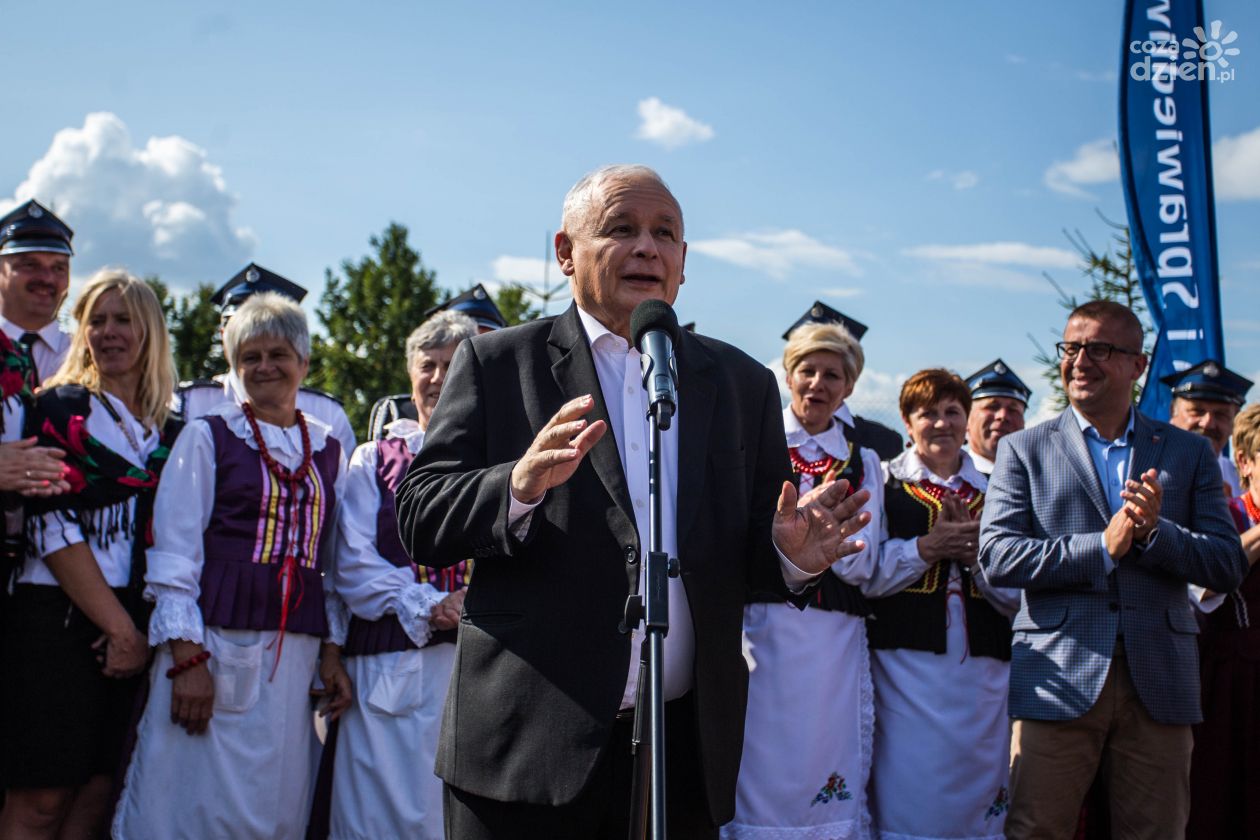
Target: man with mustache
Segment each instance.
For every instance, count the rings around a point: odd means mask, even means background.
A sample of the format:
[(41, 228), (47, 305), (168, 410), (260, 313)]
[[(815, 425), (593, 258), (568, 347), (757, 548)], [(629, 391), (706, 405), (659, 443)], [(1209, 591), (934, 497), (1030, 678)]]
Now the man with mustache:
[(992, 474), (999, 440), (1009, 434), (1024, 429), (1024, 415), (1032, 392), (1019, 377), (1000, 358), (968, 377), (966, 382), (972, 398), (967, 427), (967, 446), (973, 462), (979, 471), (986, 476)]
[(1246, 394), (1253, 382), (1229, 370), (1215, 360), (1207, 360), (1184, 371), (1163, 377), (1160, 381), (1172, 388), (1173, 399), (1169, 423), (1178, 428), (1202, 435), (1207, 438), (1218, 458), (1225, 484), (1231, 497), (1240, 495), (1241, 491), (1237, 470), (1230, 457), (1223, 454), (1233, 432), (1234, 420), (1245, 401)]
[(1108, 791), (1112, 830), (1125, 837), (1182, 837), (1188, 820), (1191, 728), (1201, 717), (1196, 617), (1187, 594), (1187, 582), (1219, 593), (1235, 590), (1249, 568), (1224, 498), (1215, 454), (1204, 439), (1140, 414), (1132, 403), (1133, 386), (1147, 368), (1141, 324), (1131, 310), (1113, 301), (1090, 301), (1072, 311), (1057, 349), (1069, 408), (1056, 418), (1001, 439), (981, 522), (979, 560), (990, 585), (1024, 589), (1021, 607), (1015, 618), (1008, 708), (1012, 719), (1010, 806), (1005, 826), (1007, 838), (1073, 838), (1083, 797), (1099, 770)]
[[(445, 783), (446, 837), (456, 840), (538, 837), (550, 840), (621, 840), (627, 836), (633, 763), (630, 752), (641, 633), (621, 627), (630, 581), (638, 581), (648, 540), (647, 403), (629, 324), (637, 304), (650, 299), (674, 303), (682, 283), (686, 248), (681, 207), (661, 178), (647, 166), (604, 166), (579, 180), (566, 197), (554, 254), (573, 291), (574, 304), (561, 315), (461, 341), (421, 449), (397, 495), (400, 536), (413, 560), (445, 568), (471, 556), (476, 565), (464, 607), (435, 769)], [(675, 840), (717, 840), (717, 827), (733, 817), (749, 676), (741, 644), (744, 605), (749, 588), (800, 594), (835, 562), (864, 548), (851, 537), (868, 522), (866, 489), (844, 499), (847, 482), (833, 482), (797, 498), (787, 455), (778, 386), (770, 370), (729, 344), (682, 330), (675, 347), (679, 383), (677, 415), (661, 437), (662, 542), (681, 569), (668, 583), (669, 631), (663, 643), (668, 831)]]
[(57, 313), (67, 294), (70, 277), (71, 240), (74, 232), (50, 210), (32, 199), (14, 209), (0, 219), (0, 328), (15, 343), (26, 347), (34, 364), (30, 380), (33, 387), (57, 371), (69, 350), (70, 334), (62, 330), (57, 321)]

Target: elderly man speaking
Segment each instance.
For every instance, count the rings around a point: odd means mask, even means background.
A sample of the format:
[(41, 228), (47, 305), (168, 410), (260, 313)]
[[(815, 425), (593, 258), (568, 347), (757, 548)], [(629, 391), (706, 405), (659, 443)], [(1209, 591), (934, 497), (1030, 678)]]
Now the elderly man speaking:
[[(450, 565), (471, 556), (477, 565), (467, 595), (435, 769), (446, 783), (446, 825), (449, 838), (625, 838), (633, 764), (628, 749), (637, 676), (637, 645), (619, 628), (631, 576), (638, 574), (648, 526), (647, 401), (640, 383), (639, 354), (628, 341), (631, 312), (643, 299), (674, 301), (682, 283), (686, 249), (681, 208), (658, 174), (643, 166), (609, 166), (583, 176), (566, 197), (555, 249), (561, 270), (570, 277), (575, 304), (559, 316), (476, 337), (459, 345), (423, 448), (397, 495), (401, 535), (411, 553), (431, 565)], [(743, 605), (748, 587), (799, 592), (834, 561), (862, 547), (849, 539), (867, 520), (864, 490), (844, 500), (844, 481), (817, 488), (798, 500), (790, 478), (777, 384), (766, 367), (720, 341), (684, 332), (675, 350), (679, 377), (677, 421), (662, 436), (663, 531), (666, 551), (680, 560), (681, 576), (669, 582), (670, 630), (664, 644), (669, 825), (672, 838), (712, 838), (733, 813), (748, 680), (741, 648)]]

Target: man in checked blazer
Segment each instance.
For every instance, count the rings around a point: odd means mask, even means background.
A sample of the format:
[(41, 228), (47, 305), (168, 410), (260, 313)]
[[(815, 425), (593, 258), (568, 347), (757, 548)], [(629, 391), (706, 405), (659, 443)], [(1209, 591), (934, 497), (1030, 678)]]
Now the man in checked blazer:
[(1001, 440), (981, 522), (979, 557), (990, 585), (1024, 589), (1023, 603), (1015, 619), (1009, 709), (1014, 720), (1008, 838), (1072, 838), (1083, 796), (1101, 766), (1108, 793), (1115, 837), (1181, 838), (1188, 818), (1191, 725), (1200, 721), (1196, 619), (1187, 594), (1187, 582), (1225, 593), (1238, 586), (1248, 567), (1225, 505), (1219, 468), (1206, 440), (1140, 414), (1132, 404), (1132, 387), (1146, 367), (1140, 322), (1126, 306), (1094, 300), (1071, 312), (1059, 348), (1062, 378), (1070, 405), (1059, 417)]

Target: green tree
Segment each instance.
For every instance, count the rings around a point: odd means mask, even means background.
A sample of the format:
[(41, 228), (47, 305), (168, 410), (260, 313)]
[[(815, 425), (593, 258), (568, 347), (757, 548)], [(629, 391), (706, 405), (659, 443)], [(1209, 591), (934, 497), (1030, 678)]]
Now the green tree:
[(509, 327), (539, 318), (540, 311), (531, 306), (526, 297), (529, 290), (519, 283), (509, 283), (500, 287), (495, 295), (495, 302), (505, 319)]
[(171, 339), (177, 378), (181, 380), (202, 379), (224, 372), (227, 368), (219, 338), (219, 309), (210, 301), (216, 288), (207, 284), (201, 284), (190, 294), (176, 299), (171, 293), (168, 286), (156, 276), (147, 276), (144, 281), (154, 290), (161, 305)]
[[(1044, 275), (1058, 293), (1060, 306), (1069, 313), (1082, 303), (1094, 300), (1106, 300), (1121, 303), (1132, 310), (1142, 323), (1144, 336), (1143, 349), (1149, 353), (1151, 349), (1152, 328), (1147, 316), (1147, 308), (1134, 262), (1128, 225), (1111, 221), (1100, 213), (1100, 218), (1111, 229), (1110, 242), (1105, 250), (1097, 251), (1089, 244), (1079, 230), (1064, 233), (1081, 257), (1081, 273), (1089, 281), (1089, 288), (1083, 298), (1070, 294), (1048, 274)], [(1043, 378), (1050, 384), (1055, 406), (1061, 410), (1067, 407), (1067, 398), (1063, 387), (1057, 353), (1046, 349), (1031, 333), (1029, 337), (1037, 348), (1035, 359), (1043, 368)], [(1134, 383), (1134, 401), (1140, 397), (1141, 383)], [(1050, 330), (1056, 344), (1059, 340), (1061, 327)]]
[(341, 399), (353, 428), (361, 435), (365, 432), (372, 403), (383, 395), (408, 391), (410, 387), (404, 360), (405, 341), (410, 332), (424, 320), (424, 312), (439, 301), (435, 272), (423, 266), (419, 252), (409, 246), (407, 227), (392, 221), (381, 235), (369, 238), (372, 253), (357, 261), (343, 260), (340, 277), (330, 269), (326, 271), (326, 284), (317, 313), (325, 334), (313, 337), (310, 383)]

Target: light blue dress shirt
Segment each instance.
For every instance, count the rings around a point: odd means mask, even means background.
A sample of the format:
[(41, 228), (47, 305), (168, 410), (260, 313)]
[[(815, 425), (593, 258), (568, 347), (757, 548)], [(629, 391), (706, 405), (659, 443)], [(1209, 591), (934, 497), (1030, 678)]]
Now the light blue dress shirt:
[[(1073, 406), (1071, 410), (1083, 434), (1087, 447), (1106, 497), (1110, 511), (1114, 515), (1123, 505), (1121, 493), (1129, 476), (1129, 467), (1133, 449), (1135, 415), (1131, 407), (1125, 429), (1120, 438), (1113, 440), (1105, 439), (1090, 422)], [(1114, 569), (1115, 562), (1106, 548), (1105, 535), (1099, 535), (1103, 542), (1105, 564), (1108, 574)]]

